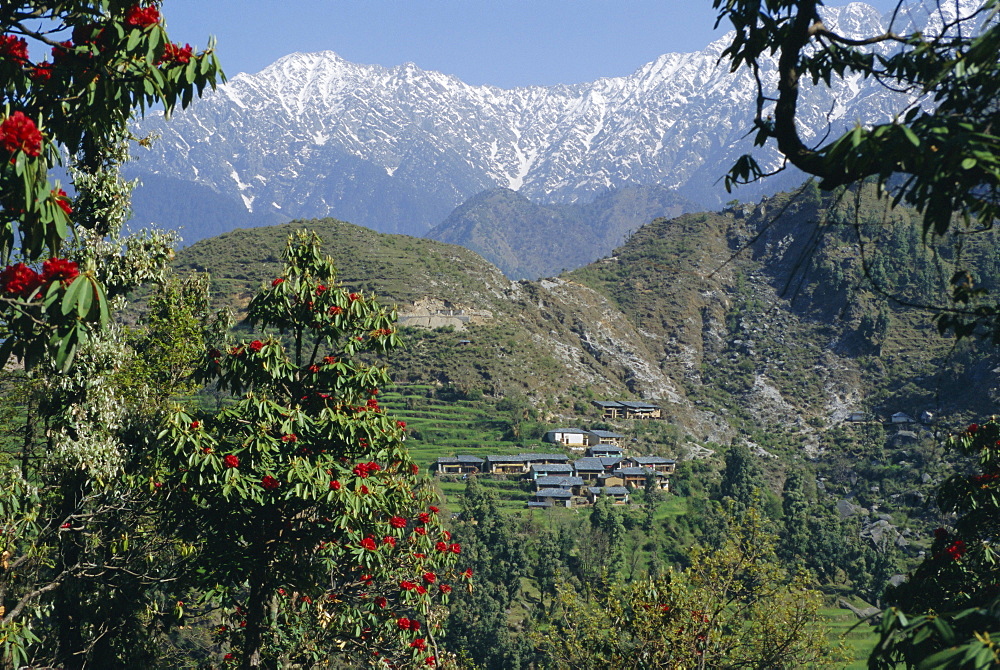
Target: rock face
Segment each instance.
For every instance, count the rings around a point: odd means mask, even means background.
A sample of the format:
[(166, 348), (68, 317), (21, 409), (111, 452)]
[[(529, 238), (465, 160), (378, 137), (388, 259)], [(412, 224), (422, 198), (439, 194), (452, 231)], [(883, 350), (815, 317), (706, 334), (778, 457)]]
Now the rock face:
[[(161, 137), (132, 169), (150, 185), (137, 200), (137, 222), (156, 221), (170, 228), (185, 224), (188, 242), (216, 233), (224, 219), (234, 228), (297, 218), (332, 216), (381, 231), (423, 235), (467, 199), (487, 189), (510, 189), (537, 203), (580, 203), (628, 185), (659, 185), (708, 207), (725, 198), (718, 181), (737, 156), (751, 149), (747, 133), (756, 91), (749, 73), (730, 73), (718, 58), (730, 39), (726, 36), (696, 53), (663, 55), (626, 76), (573, 85), (505, 89), (467, 84), (451, 76), (422, 70), (410, 62), (393, 68), (353, 64), (331, 52), (289, 54), (257, 74), (240, 74), (167, 122), (157, 116), (145, 119), (137, 131)], [(860, 120), (886, 120), (910, 102), (872, 82), (854, 78), (806, 93), (802, 127), (823, 132), (829, 122), (838, 131)], [(826, 24), (847, 36), (876, 33), (887, 21), (871, 6), (854, 3), (826, 10)], [(175, 205), (182, 201), (199, 202), (201, 213), (179, 220)], [(773, 191), (802, 180), (789, 172), (760, 186)], [(780, 158), (774, 152), (761, 155), (762, 167), (776, 167)], [(773, 82), (774, 63), (763, 63), (761, 77)], [(737, 194), (744, 199), (756, 198), (760, 192), (748, 189)]]

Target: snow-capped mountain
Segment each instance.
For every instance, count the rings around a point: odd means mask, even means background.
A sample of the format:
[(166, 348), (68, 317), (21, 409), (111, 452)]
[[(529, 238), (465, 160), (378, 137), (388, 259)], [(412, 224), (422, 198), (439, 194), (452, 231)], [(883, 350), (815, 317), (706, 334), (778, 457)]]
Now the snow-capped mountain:
[[(138, 130), (161, 137), (133, 168), (146, 185), (136, 198), (139, 217), (174, 226), (167, 209), (191, 187), (203, 211), (221, 205), (247, 214), (232, 226), (291, 218), (331, 216), (384, 231), (422, 235), (470, 197), (490, 188), (509, 188), (539, 203), (586, 202), (609, 190), (632, 184), (655, 184), (674, 188), (683, 196), (711, 207), (727, 198), (719, 180), (737, 156), (750, 150), (749, 128), (755, 96), (754, 80), (744, 71), (733, 74), (718, 58), (730, 39), (724, 36), (699, 53), (667, 53), (629, 75), (582, 84), (508, 89), (469, 85), (449, 75), (423, 70), (410, 63), (391, 68), (350, 63), (331, 52), (289, 54), (257, 74), (241, 74), (169, 120), (147, 117)], [(902, 110), (907, 101), (857, 76), (808, 93), (802, 116), (804, 131), (882, 120)], [(863, 3), (827, 9), (826, 25), (848, 36), (870, 35), (885, 28), (890, 17)], [(896, 26), (928, 20), (911, 12), (896, 18)], [(771, 180), (762, 187), (774, 191), (800, 179), (797, 175), (783, 181)], [(757, 152), (763, 166), (779, 164), (778, 154)], [(774, 64), (764, 64), (763, 77), (774, 79)], [(735, 194), (747, 200), (761, 191), (747, 190)], [(171, 194), (158, 199), (157, 187)], [(931, 24), (948, 17), (932, 15)], [(959, 0), (963, 6), (980, 0)]]

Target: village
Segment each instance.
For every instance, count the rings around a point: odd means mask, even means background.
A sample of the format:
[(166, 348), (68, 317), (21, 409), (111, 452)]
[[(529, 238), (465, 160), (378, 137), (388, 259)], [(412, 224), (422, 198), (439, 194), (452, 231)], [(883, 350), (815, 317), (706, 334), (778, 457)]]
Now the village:
[[(660, 490), (669, 491), (671, 475), (675, 472), (676, 460), (658, 456), (625, 455), (626, 435), (606, 430), (585, 430), (577, 428), (561, 428), (545, 432), (544, 441), (583, 455), (575, 460), (565, 453), (525, 453), (513, 455), (457, 455), (438, 458), (433, 468), (437, 475), (481, 476), (528, 479), (534, 483), (534, 498), (526, 503), (529, 508), (592, 506), (600, 495), (607, 495), (617, 504), (629, 504), (630, 491), (651, 485)], [(659, 419), (661, 415), (659, 406), (633, 401), (593, 401), (607, 419)]]

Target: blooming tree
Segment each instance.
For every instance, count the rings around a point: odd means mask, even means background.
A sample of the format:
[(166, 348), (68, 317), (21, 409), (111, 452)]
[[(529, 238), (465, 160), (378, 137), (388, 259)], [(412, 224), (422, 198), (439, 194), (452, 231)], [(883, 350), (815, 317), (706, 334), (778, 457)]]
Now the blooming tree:
[[(188, 45), (181, 47), (170, 42), (157, 5), (115, 0), (77, 0), (55, 3), (27, 0), (5, 3), (0, 15), (0, 198), (0, 255), (7, 266), (0, 281), (0, 316), (8, 332), (0, 353), (2, 361), (14, 353), (32, 363), (50, 355), (61, 370), (67, 370), (79, 345), (87, 340), (91, 324), (106, 325), (109, 318), (107, 297), (94, 259), (80, 267), (60, 256), (67, 240), (90, 230), (100, 236), (117, 231), (102, 214), (101, 197), (122, 197), (122, 192), (110, 193), (92, 190), (84, 195), (81, 212), (75, 212), (69, 197), (59, 183), (50, 181), (49, 172), (67, 154), (84, 174), (100, 172), (110, 152), (120, 141), (134, 112), (160, 103), (168, 114), (177, 104), (185, 105), (221, 74), (213, 49), (197, 53)], [(46, 254), (52, 256), (41, 272), (29, 265)], [(10, 264), (13, 254), (23, 255), (25, 262)]]
[[(4, 664), (111, 668), (126, 662), (146, 665), (152, 623), (162, 608), (148, 598), (150, 587), (177, 579), (162, 569), (179, 544), (152, 531), (156, 515), (150, 496), (139, 485), (145, 478), (156, 411), (149, 384), (124, 385), (121, 371), (137, 358), (122, 329), (111, 322), (112, 303), (140, 284), (162, 276), (173, 239), (149, 233), (123, 240), (117, 234), (127, 216), (130, 186), (118, 173), (131, 141), (127, 124), (133, 113), (158, 103), (168, 114), (177, 104), (183, 105), (222, 75), (212, 48), (199, 52), (169, 42), (157, 4), (101, 0), (71, 0), (55, 3), (17, 0), (3, 3), (0, 13), (0, 260), (0, 362), (13, 355), (24, 361), (26, 372), (15, 373), (25, 391), (19, 454), (0, 463), (0, 524), (2, 535), (0, 634)], [(75, 197), (49, 175), (61, 163), (68, 167)]]
[(949, 440), (948, 445), (954, 451), (975, 460), (974, 471), (953, 475), (940, 487), (939, 502), (943, 512), (957, 515), (951, 528), (936, 528), (930, 553), (904, 584), (888, 592), (887, 599), (895, 605), (884, 613), (880, 629), (881, 638), (868, 664), (873, 668), (894, 668), (900, 663), (938, 668), (996, 667), (1000, 662), (1000, 573), (996, 541), (1000, 528), (1000, 422), (992, 418), (983, 424), (973, 424)]
[(464, 578), (454, 570), (461, 550), (442, 525), (417, 476), (418, 471), (403, 443), (405, 425), (388, 417), (378, 402), (379, 388), (388, 382), (387, 371), (373, 361), (398, 345), (393, 313), (370, 296), (348, 291), (337, 284), (333, 260), (321, 256), (318, 237), (302, 233), (289, 239), (284, 272), (250, 302), (247, 320), (268, 335), (207, 352), (202, 375), (239, 399), (213, 417), (200, 419), (178, 410), (163, 436), (174, 452), (163, 475), (163, 492), (169, 497), (179, 530), (198, 546), (204, 607), (222, 606), (227, 615), (217, 633), (229, 649), (225, 661), (247, 668), (299, 663), (305, 667), (327, 658), (333, 648), (360, 655), (367, 661), (435, 665), (441, 657), (434, 638), (454, 584)]

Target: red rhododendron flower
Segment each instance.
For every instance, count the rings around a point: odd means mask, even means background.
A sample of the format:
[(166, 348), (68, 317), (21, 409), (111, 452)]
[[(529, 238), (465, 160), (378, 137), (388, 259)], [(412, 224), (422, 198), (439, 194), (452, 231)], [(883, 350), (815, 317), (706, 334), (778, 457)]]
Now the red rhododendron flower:
[(282, 441), (288, 443), (294, 443), (297, 441), (297, 437), (295, 433), (290, 433), (282, 436)]
[(34, 157), (40, 155), (43, 137), (40, 131), (32, 120), (19, 111), (15, 111), (0, 124), (0, 142), (5, 150), (11, 153), (22, 150), (26, 155)]
[(961, 540), (957, 540), (944, 550), (952, 560), (959, 560), (967, 551), (967, 546), (965, 542)]
[(369, 488), (365, 485), (361, 485), (361, 486), (359, 490), (359, 494), (363, 495), (367, 495), (369, 492)]
[(967, 431), (968, 432), (973, 435), (977, 433), (979, 428), (978, 424), (974, 423), (972, 423), (972, 424), (968, 426)]
[(450, 546), (450, 552), (456, 554), (460, 554), (461, 552), (461, 548), (459, 544), (455, 543)]
[(390, 525), (395, 528), (405, 528), (407, 522), (405, 518), (397, 516), (392, 516), (389, 521)]
[(452, 587), (450, 585), (441, 583), (439, 586), (439, 591), (444, 594), (450, 593), (452, 591)]
[(367, 478), (369, 475), (369, 471), (368, 467), (366, 463), (361, 463), (356, 465), (353, 469), (355, 475), (361, 478)]
[(330, 356), (325, 356), (323, 359), (323, 363), (327, 365), (331, 365), (335, 364), (337, 361), (336, 357)]
[(473, 573), (472, 569), (470, 568), (465, 569), (460, 575), (468, 579), (472, 577)]
[(411, 464), (410, 468), (413, 475), (417, 475), (419, 472), (419, 466), (415, 464)]
[(435, 582), (437, 578), (436, 574), (432, 572), (426, 572), (421, 576), (426, 583), (430, 584)]
[(354, 301), (360, 300), (361, 296), (357, 293), (353, 293), (353, 292), (349, 294), (349, 300)]
[(196, 430), (200, 428), (200, 422), (198, 421), (192, 421), (190, 425), (191, 429)]
[(408, 630), (410, 626), (410, 620), (406, 617), (400, 617), (397, 621), (397, 627), (402, 630)]
[(227, 467), (232, 468), (237, 468), (239, 465), (239, 460), (237, 456), (233, 454), (229, 454), (224, 457), (224, 463)]
[(320, 294), (324, 293), (327, 289), (326, 285), (321, 284), (319, 285), (318, 285), (315, 291), (317, 295), (322, 295)]
[(56, 205), (61, 209), (62, 209), (67, 216), (72, 216), (73, 211), (66, 192), (62, 189), (52, 191)]
[(427, 593), (427, 589), (426, 587), (422, 585), (418, 585), (415, 589), (417, 593), (422, 595)]
[(412, 554), (414, 558), (422, 559), (426, 559), (426, 554), (416, 552)]
[(29, 75), (32, 80), (38, 83), (46, 82), (51, 79), (52, 73), (52, 65), (46, 61), (35, 66), (30, 70)]
[(0, 57), (14, 62), (19, 65), (25, 65), (28, 61), (27, 43), (25, 39), (14, 35), (6, 35), (0, 35)]
[(267, 475), (262, 478), (261, 483), (262, 487), (266, 490), (271, 491), (275, 490), (280, 487), (280, 482), (275, 478), (269, 475)]
[(428, 508), (430, 512), (436, 514), (440, 512), (439, 508), (433, 505), (432, 505), (428, 507)]
[(151, 6), (143, 7), (138, 5), (134, 5), (126, 12), (125, 21), (127, 25), (143, 29), (158, 23), (160, 20), (160, 14), (158, 10), (155, 6)]
[(408, 580), (404, 580), (400, 582), (400, 588), (403, 590), (413, 590), (417, 585), (413, 582)]
[(373, 398), (372, 398), (367, 401), (366, 406), (370, 409), (377, 410), (379, 407), (377, 400)]
[(328, 314), (332, 316), (338, 315), (342, 313), (343, 311), (341, 307), (335, 305), (328, 308)]
[(264, 345), (260, 340), (254, 340), (249, 344), (248, 348), (253, 352), (257, 352), (261, 351)]
[(360, 542), (361, 547), (365, 549), (370, 551), (374, 551), (377, 547), (376, 541), (371, 537), (366, 537)]
[(424, 535), (426, 534), (426, 530), (425, 528), (421, 526), (422, 527), (416, 527), (414, 530), (415, 533), (419, 535)]
[(42, 279), (34, 270), (23, 263), (19, 262), (4, 269), (0, 274), (0, 291), (11, 296), (29, 297), (41, 285)]
[(451, 539), (451, 534), (448, 530), (444, 530), (442, 531), (442, 535), (446, 541)]
[(449, 544), (443, 541), (438, 541), (436, 544), (436, 550), (443, 553), (449, 551)]
[(182, 47), (173, 43), (168, 43), (164, 48), (164, 52), (160, 62), (174, 62), (180, 64), (188, 64), (193, 56), (192, 48), (190, 44), (186, 44)]
[(275, 278), (272, 282), (272, 286), (275, 287), (279, 285), (285, 281), (285, 279), (284, 278), (278, 277), (279, 278)]
[(383, 540), (384, 543), (394, 547), (396, 546), (396, 538), (391, 536), (385, 536)]
[(425, 665), (429, 666), (433, 666), (432, 667), (436, 665), (436, 657), (434, 656), (428, 656), (425, 660)]
[(341, 484), (338, 480), (335, 480), (331, 481), (329, 486), (330, 490), (340, 490), (341, 486)]
[(418, 520), (422, 523), (428, 523), (430, 520), (430, 514), (426, 512), (423, 512), (418, 515)]
[(66, 259), (52, 258), (43, 262), (42, 271), (42, 278), (43, 282), (61, 281), (65, 285), (69, 285), (79, 275), (79, 271), (77, 263)]
[(422, 638), (417, 638), (411, 642), (409, 646), (418, 650), (422, 652), (427, 650), (427, 646), (425, 640)]
[(223, 661), (231, 661), (235, 660), (235, 657), (233, 653), (226, 653), (224, 657)]
[(388, 603), (387, 598), (380, 596), (374, 599), (374, 601), (377, 607), (384, 609), (387, 607)]

